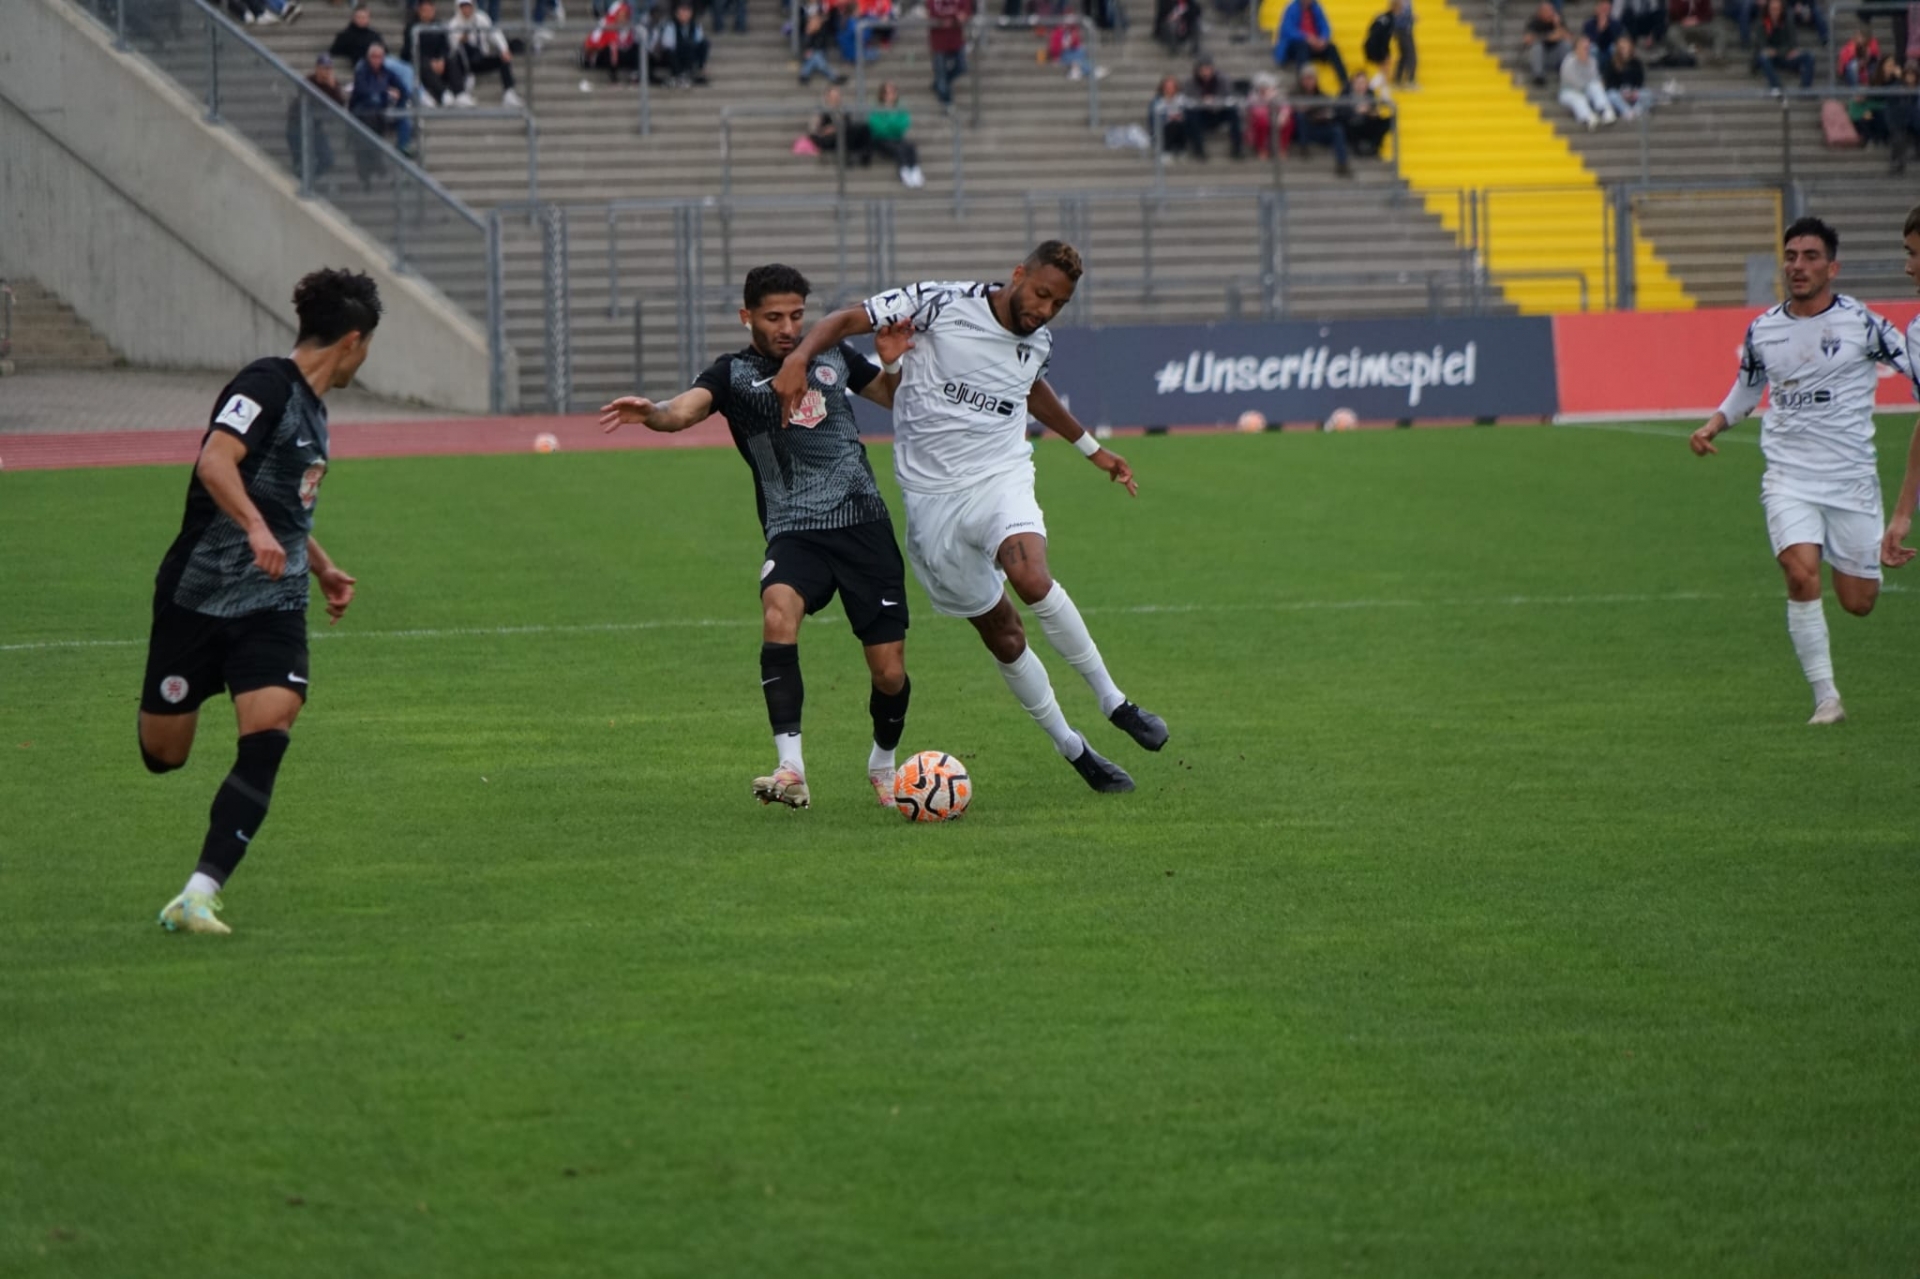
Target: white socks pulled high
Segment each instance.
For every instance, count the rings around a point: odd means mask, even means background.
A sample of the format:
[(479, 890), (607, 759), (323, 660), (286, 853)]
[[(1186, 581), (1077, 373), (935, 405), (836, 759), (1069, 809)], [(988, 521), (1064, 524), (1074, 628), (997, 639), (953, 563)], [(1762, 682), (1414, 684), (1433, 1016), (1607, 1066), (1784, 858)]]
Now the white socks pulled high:
[(1787, 627), (1805, 676), (1812, 688), (1816, 706), (1838, 696), (1830, 654), (1829, 635), (1822, 599), (1807, 601), (1789, 601), (1787, 605)]
[(1078, 733), (1070, 727), (1059, 707), (1044, 666), (1029, 646), (1011, 663), (996, 663), (1010, 690), (1035, 721), (1052, 739), (1060, 754), (1070, 760), (1078, 758), (1084, 748), (1084, 742)]
[(805, 768), (802, 750), (802, 734), (798, 732), (792, 733), (776, 733), (773, 738), (777, 759), (780, 766), (787, 767), (804, 776)]
[(1049, 642), (1086, 681), (1098, 700), (1102, 715), (1108, 715), (1125, 701), (1124, 695), (1112, 679), (1079, 610), (1061, 584), (1056, 581), (1048, 594), (1030, 606)]

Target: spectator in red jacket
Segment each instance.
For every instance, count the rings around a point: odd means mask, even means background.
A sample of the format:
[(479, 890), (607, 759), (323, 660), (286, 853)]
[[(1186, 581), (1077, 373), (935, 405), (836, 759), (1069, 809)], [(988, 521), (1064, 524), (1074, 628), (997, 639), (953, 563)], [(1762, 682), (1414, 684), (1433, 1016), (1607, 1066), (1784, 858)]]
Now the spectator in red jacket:
[(943, 108), (950, 108), (952, 101), (952, 81), (965, 72), (966, 26), (973, 16), (974, 9), (972, 0), (927, 0), (926, 13), (929, 23), (928, 40), (933, 72), (933, 91)]

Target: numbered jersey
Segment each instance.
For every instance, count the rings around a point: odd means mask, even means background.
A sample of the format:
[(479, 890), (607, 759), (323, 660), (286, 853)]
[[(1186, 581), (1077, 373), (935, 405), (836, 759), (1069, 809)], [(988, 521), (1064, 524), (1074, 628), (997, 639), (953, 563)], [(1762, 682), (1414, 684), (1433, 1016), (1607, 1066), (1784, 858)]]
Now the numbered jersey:
[(211, 616), (236, 617), (260, 612), (305, 610), (309, 594), (307, 542), (329, 455), (326, 409), (291, 358), (271, 358), (251, 363), (219, 393), (203, 442), (217, 432), (238, 439), (247, 450), (238, 470), (248, 495), (286, 554), (285, 574), (275, 582), (255, 566), (245, 530), (220, 509), (195, 470), (190, 482), (181, 530), (163, 560), (156, 582), (158, 599)]
[(887, 291), (864, 304), (874, 328), (909, 320), (914, 331), (914, 348), (906, 358), (901, 383), (894, 396), (895, 475), (903, 490), (921, 493), (953, 492), (1026, 465), (1033, 453), (1027, 437), (1027, 395), (1049, 365), (1052, 337), (1045, 327), (1023, 337), (1008, 331), (994, 315), (987, 296), (1003, 286), (982, 283), (927, 282)]

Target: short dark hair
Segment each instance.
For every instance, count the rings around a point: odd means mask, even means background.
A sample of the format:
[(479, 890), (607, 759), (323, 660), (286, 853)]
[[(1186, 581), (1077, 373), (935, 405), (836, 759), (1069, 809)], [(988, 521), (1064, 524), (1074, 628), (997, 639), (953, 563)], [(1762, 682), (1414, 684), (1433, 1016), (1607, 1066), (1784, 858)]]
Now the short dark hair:
[(375, 281), (366, 274), (343, 269), (320, 269), (302, 278), (294, 290), (293, 301), (299, 324), (297, 343), (329, 346), (353, 332), (370, 335), (378, 325), (383, 310)]
[(1812, 236), (1820, 239), (1825, 246), (1829, 259), (1837, 259), (1839, 239), (1838, 233), (1823, 220), (1817, 217), (1807, 216), (1797, 220), (1786, 228), (1782, 241), (1783, 246), (1794, 239)]
[(1056, 268), (1071, 281), (1077, 283), (1081, 277), (1084, 269), (1081, 257), (1074, 247), (1061, 240), (1047, 240), (1036, 246), (1022, 264), (1030, 271), (1050, 266)]
[(1920, 234), (1920, 205), (1916, 205), (1908, 214), (1903, 225), (1903, 237)]
[(746, 276), (743, 295), (743, 304), (748, 311), (757, 308), (768, 297), (780, 294), (796, 294), (804, 299), (811, 293), (811, 286), (805, 276), (795, 268), (775, 263), (752, 268)]

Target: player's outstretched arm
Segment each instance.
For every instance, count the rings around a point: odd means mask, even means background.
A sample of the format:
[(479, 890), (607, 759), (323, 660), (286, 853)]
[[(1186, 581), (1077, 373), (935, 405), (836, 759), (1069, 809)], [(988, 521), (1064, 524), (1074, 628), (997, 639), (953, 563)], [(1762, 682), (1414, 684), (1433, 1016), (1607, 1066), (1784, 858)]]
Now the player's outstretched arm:
[(1920, 503), (1920, 420), (1917, 420), (1913, 434), (1910, 440), (1904, 479), (1883, 539), (1881, 554), (1883, 563), (1891, 567), (1900, 567), (1914, 559), (1917, 550), (1903, 544), (1910, 533), (1916, 503)]
[(610, 433), (625, 424), (640, 424), (658, 432), (675, 432), (687, 429), (705, 420), (713, 412), (713, 394), (704, 387), (694, 387), (662, 405), (638, 396), (623, 397), (603, 406), (599, 420), (604, 433)]
[(881, 362), (880, 375), (872, 379), (859, 393), (862, 397), (890, 410), (902, 376), (904, 356), (913, 348), (911, 322), (902, 320), (883, 326), (875, 332), (876, 354)]
[(1729, 422), (1724, 413), (1716, 411), (1709, 420), (1689, 436), (1689, 443), (1694, 455), (1701, 456), (1718, 453), (1711, 441), (1728, 428)]
[(307, 542), (310, 567), (314, 578), (321, 588), (331, 625), (337, 624), (354, 597), (355, 578), (340, 570), (317, 541), (309, 535)]
[(238, 468), (248, 453), (245, 443), (235, 435), (216, 430), (209, 434), (196, 464), (196, 473), (221, 510), (246, 532), (254, 563), (270, 580), (278, 580), (285, 574), (286, 554), (247, 492)]
[(1124, 458), (1101, 445), (1077, 420), (1042, 377), (1036, 380), (1029, 394), (1027, 406), (1030, 414), (1050, 430), (1072, 443), (1098, 467), (1109, 474), (1110, 480), (1123, 484), (1131, 496), (1137, 496), (1138, 488), (1130, 467)]
[(856, 305), (831, 314), (813, 326), (784, 361), (781, 369), (772, 382), (772, 387), (781, 405), (783, 422), (790, 421), (798, 411), (807, 388), (807, 370), (815, 358), (850, 337), (874, 332), (873, 323), (864, 305)]

